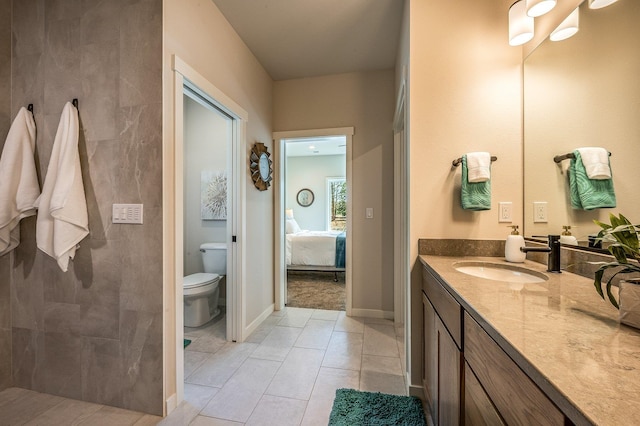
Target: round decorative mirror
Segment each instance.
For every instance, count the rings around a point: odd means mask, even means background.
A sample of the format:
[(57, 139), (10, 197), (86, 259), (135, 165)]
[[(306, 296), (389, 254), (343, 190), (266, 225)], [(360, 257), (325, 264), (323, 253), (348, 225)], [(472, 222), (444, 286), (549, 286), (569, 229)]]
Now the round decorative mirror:
[(266, 146), (262, 143), (256, 142), (252, 148), (250, 156), (250, 170), (252, 179), (256, 188), (261, 191), (267, 190), (271, 183), (272, 177), (272, 161), (270, 158), (270, 154)]
[(296, 198), (299, 205), (303, 207), (307, 207), (311, 205), (314, 201), (314, 193), (309, 189), (305, 188), (300, 190), (297, 194)]

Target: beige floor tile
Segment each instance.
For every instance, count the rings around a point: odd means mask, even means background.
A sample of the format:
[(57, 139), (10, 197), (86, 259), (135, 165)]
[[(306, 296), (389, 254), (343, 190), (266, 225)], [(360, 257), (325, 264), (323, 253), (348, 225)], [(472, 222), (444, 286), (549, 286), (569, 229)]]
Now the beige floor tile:
[(390, 325), (394, 326), (394, 321), (389, 319), (381, 318), (375, 318), (365, 317), (364, 319), (364, 323), (367, 324), (379, 324)]
[(302, 328), (276, 326), (269, 334), (252, 354), (251, 357), (256, 358), (279, 361), (283, 361), (287, 355), (302, 331)]
[(363, 339), (363, 334), (359, 333), (337, 332), (334, 331), (326, 351), (322, 366), (336, 368), (354, 370), (360, 370), (361, 366)]
[(310, 396), (322, 362), (324, 351), (320, 350), (293, 347), (266, 391), (267, 394), (271, 395), (304, 400), (308, 400)]
[(282, 363), (274, 361), (249, 358), (243, 364), (212, 399), (200, 414), (210, 417), (240, 422), (246, 422), (272, 380)]
[(398, 375), (394, 375), (370, 371), (363, 371), (361, 372), (360, 385), (360, 390), (372, 392), (379, 392), (398, 395), (405, 395), (407, 394), (403, 377)]
[(184, 388), (184, 400), (193, 406), (200, 410), (205, 407), (215, 394), (219, 392), (220, 388), (211, 387), (185, 383)]
[(341, 311), (327, 310), (318, 309), (313, 312), (311, 319), (327, 320), (336, 321), (340, 315)]
[(268, 395), (264, 395), (256, 407), (246, 424), (248, 426), (296, 426), (300, 424), (306, 408), (307, 401), (286, 398)]
[(2, 415), (0, 418), (2, 423), (9, 425), (23, 424), (36, 418), (43, 413), (64, 401), (64, 398), (28, 390), (19, 390), (16, 388), (11, 388), (2, 392), (4, 395), (6, 391), (6, 397), (0, 398), (0, 412)]
[(193, 351), (200, 352), (215, 353), (223, 347), (228, 343), (225, 339), (217, 336), (209, 335), (193, 338), (191, 344), (185, 348), (185, 352)]
[(280, 320), (278, 323), (279, 326), (292, 327), (297, 327), (301, 328), (305, 326), (307, 322), (310, 318), (314, 310), (301, 308), (287, 308), (286, 313)]
[(208, 358), (213, 355), (210, 353), (204, 352), (188, 351), (184, 351), (184, 377), (187, 378)]
[(185, 426), (189, 425), (198, 414), (200, 412), (201, 408), (196, 407), (186, 401), (182, 401), (178, 407), (166, 417), (157, 425), (162, 426)]
[(364, 333), (364, 319), (356, 317), (347, 317), (345, 312), (340, 312), (339, 316), (336, 322), (336, 327), (335, 325), (334, 331), (339, 331), (359, 333)]
[[(39, 426), (62, 425), (75, 424), (87, 418), (102, 408), (102, 405), (69, 399), (65, 399), (59, 403), (25, 424), (29, 426)], [(1, 425), (5, 419), (0, 419)]]
[(186, 382), (193, 384), (216, 387), (222, 387), (227, 381), (249, 356), (257, 349), (258, 345), (254, 343), (235, 343), (231, 342), (226, 344), (224, 348), (209, 357), (187, 378)]
[(132, 425), (135, 426), (154, 426), (158, 424), (162, 419), (162, 417), (145, 414), (142, 418)]
[(132, 425), (142, 418), (144, 414), (113, 407), (103, 406), (97, 411), (80, 422), (77, 423), (78, 426), (95, 426)]
[(295, 343), (294, 346), (298, 347), (316, 349), (326, 349), (329, 343), (335, 323), (335, 321), (322, 320), (314, 319), (310, 319), (307, 324), (303, 329)]
[(241, 426), (245, 424), (243, 423), (237, 422), (220, 419), (203, 416), (197, 416), (189, 426)]
[(389, 325), (373, 323), (374, 324), (366, 324), (364, 332), (363, 354), (398, 357), (399, 356), (395, 334), (393, 325)]
[(327, 425), (329, 417), (331, 411), (336, 390), (342, 388), (358, 389), (360, 375), (358, 371), (337, 369), (322, 367), (319, 372), (311, 397), (309, 401), (303, 418), (302, 425)]
[(388, 357), (364, 354), (362, 357), (362, 371), (370, 371), (395, 375), (402, 375), (402, 369), (400, 359), (399, 357)]

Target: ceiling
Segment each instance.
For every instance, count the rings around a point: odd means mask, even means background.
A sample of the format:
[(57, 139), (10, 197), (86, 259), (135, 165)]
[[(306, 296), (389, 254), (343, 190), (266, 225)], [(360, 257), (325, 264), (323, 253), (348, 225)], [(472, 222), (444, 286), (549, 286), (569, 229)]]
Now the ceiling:
[(394, 68), (401, 29), (404, 0), (212, 0), (217, 6), (239, 35), (274, 80), (283, 80), (350, 72), (389, 69)]
[(314, 137), (289, 139), (285, 140), (286, 144), (285, 152), (287, 157), (323, 156), (324, 155), (346, 155), (346, 136), (327, 136), (325, 137)]

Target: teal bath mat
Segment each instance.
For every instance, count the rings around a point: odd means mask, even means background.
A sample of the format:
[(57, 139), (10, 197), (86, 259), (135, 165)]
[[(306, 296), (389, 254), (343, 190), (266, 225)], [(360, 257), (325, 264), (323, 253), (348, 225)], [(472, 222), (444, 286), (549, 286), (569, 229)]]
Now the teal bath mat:
[(191, 344), (192, 341), (188, 339), (184, 339), (184, 348), (185, 348), (190, 344)]
[(329, 421), (329, 426), (346, 426), (365, 425), (377, 426), (390, 425), (419, 426), (426, 425), (422, 404), (418, 398), (412, 397), (359, 391), (352, 389), (337, 389)]

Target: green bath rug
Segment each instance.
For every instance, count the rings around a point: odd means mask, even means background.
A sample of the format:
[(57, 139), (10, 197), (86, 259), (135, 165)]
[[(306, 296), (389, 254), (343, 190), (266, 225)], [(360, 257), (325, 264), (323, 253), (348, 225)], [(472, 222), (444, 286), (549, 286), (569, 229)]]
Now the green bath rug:
[(352, 389), (337, 389), (335, 398), (329, 420), (329, 426), (353, 426), (357, 425), (378, 426), (388, 425), (419, 426), (426, 425), (422, 404), (418, 398), (412, 397), (360, 391)]
[(184, 339), (184, 348), (185, 348), (190, 344), (191, 344), (192, 341), (188, 339)]

